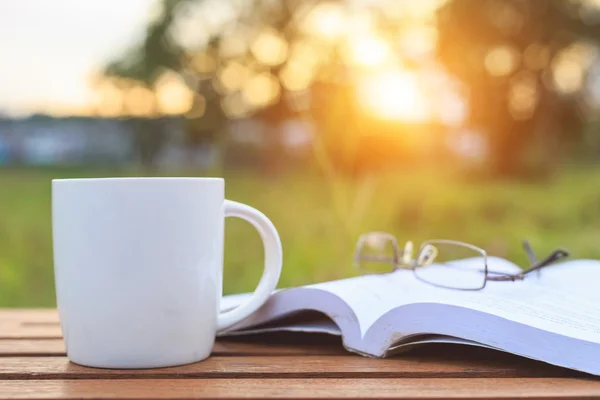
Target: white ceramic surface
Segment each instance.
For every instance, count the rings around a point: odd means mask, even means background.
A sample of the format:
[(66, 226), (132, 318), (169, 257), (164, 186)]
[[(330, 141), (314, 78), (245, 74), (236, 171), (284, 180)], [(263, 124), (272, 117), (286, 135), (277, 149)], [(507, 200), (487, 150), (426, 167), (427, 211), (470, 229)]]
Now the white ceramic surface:
[[(92, 367), (115, 368), (152, 368), (186, 364), (206, 359), (210, 354), (217, 332), (242, 320), (261, 306), (276, 287), (282, 267), (282, 248), (276, 229), (267, 217), (252, 207), (224, 199), (224, 180), (219, 178), (101, 178), (52, 180), (52, 211), (55, 278), (58, 309), (68, 357), (75, 363)], [(253, 297), (238, 308), (219, 315), (222, 287), (224, 220), (228, 216), (243, 218), (255, 226), (263, 241), (265, 252), (265, 270)]]

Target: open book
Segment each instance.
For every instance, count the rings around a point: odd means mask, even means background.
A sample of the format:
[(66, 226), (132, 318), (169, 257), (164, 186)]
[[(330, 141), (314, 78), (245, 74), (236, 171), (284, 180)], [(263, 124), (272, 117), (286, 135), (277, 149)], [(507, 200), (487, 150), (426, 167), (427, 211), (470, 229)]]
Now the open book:
[[(370, 357), (383, 358), (413, 346), (436, 342), (446, 342), (487, 347), (600, 376), (600, 260), (571, 260), (550, 266), (529, 275), (522, 281), (508, 282), (491, 282), (481, 291), (464, 291), (435, 287), (416, 279), (411, 271), (400, 270), (387, 274), (361, 276), (276, 291), (261, 308), (247, 319), (223, 332), (219, 336), (241, 335), (275, 331), (318, 332), (341, 336), (343, 346), (349, 351)], [(510, 272), (520, 271), (518, 267), (505, 259), (490, 257), (487, 262), (491, 270)], [(243, 303), (249, 294), (224, 296), (220, 309), (226, 310)]]

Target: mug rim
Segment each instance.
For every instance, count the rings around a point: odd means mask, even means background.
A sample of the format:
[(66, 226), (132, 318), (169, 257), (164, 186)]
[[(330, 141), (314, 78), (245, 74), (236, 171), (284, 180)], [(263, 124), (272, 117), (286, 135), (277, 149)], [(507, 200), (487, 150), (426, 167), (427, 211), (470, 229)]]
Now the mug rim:
[(60, 178), (52, 179), (51, 182), (61, 183), (74, 182), (72, 183), (81, 182), (98, 182), (121, 181), (193, 181), (200, 182), (198, 181), (211, 182), (223, 182), (225, 178), (217, 177), (99, 177), (97, 178)]

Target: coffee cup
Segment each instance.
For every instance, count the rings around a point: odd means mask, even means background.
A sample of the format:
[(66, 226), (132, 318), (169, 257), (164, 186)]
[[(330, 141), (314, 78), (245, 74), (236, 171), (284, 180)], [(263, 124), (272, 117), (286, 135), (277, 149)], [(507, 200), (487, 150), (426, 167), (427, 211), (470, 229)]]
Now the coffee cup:
[[(149, 368), (175, 366), (201, 361), (209, 357), (218, 332), (232, 326), (246, 318), (264, 304), (278, 284), (282, 266), (282, 247), (276, 228), (263, 213), (247, 205), (225, 199), (225, 181), (220, 178), (110, 178), (56, 179), (52, 181), (52, 226), (56, 299), (67, 355), (72, 362), (89, 367), (110, 368)], [(264, 247), (264, 271), (257, 287), (251, 297), (237, 308), (220, 313), (223, 279), (224, 221), (226, 217), (237, 217), (249, 221), (260, 234)]]

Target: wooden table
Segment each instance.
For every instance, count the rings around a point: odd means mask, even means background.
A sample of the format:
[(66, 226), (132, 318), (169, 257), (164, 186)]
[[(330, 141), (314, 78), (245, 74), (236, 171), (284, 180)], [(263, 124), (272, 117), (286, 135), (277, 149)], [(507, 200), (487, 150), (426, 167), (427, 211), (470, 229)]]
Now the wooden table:
[(112, 370), (88, 368), (70, 363), (66, 357), (56, 310), (0, 310), (0, 399), (27, 398), (73, 399), (78, 398), (181, 398), (343, 398), (347, 397), (432, 399), (445, 398), (600, 398), (600, 378), (485, 349), (441, 346), (424, 348), (405, 355), (383, 360), (365, 358), (344, 351), (338, 338), (318, 335), (273, 334), (259, 337), (218, 340), (211, 358), (203, 362), (179, 367), (145, 370)]

